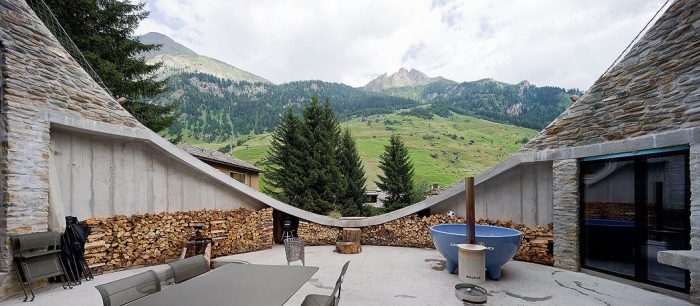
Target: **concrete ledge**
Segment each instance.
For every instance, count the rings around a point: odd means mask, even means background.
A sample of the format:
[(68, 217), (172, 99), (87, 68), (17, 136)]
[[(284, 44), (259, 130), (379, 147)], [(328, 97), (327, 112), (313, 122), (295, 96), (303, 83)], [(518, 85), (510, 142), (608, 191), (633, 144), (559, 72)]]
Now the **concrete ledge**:
[(679, 268), (688, 270), (695, 269), (700, 270), (700, 251), (684, 250), (677, 250), (675, 251), (661, 251), (657, 253), (657, 258), (658, 262), (663, 264), (668, 265)]

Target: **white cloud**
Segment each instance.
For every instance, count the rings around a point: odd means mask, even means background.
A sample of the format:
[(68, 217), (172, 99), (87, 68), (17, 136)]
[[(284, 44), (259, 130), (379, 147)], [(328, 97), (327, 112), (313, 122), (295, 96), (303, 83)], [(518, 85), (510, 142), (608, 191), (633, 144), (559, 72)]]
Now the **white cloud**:
[(488, 78), (514, 83), (526, 79), (538, 85), (551, 85), (587, 89), (625, 47), (661, 5), (664, 1), (620, 0), (561, 1), (557, 0), (500, 1), (480, 0), (466, 1), (382, 0), (325, 1), (321, 0), (149, 0), (146, 7), (153, 12), (150, 18), (141, 23), (138, 34), (155, 31), (164, 33), (201, 54), (213, 57), (276, 82), (310, 79), (341, 82), (360, 87), (380, 73), (397, 71), (401, 66), (415, 68), (433, 76), (441, 75), (457, 81), (465, 81)]

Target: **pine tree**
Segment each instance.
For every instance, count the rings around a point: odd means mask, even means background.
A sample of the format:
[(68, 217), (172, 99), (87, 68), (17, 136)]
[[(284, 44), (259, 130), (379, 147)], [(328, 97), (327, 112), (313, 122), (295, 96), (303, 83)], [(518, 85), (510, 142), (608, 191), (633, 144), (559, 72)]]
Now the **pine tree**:
[(327, 214), (335, 210), (345, 215), (363, 215), (364, 193), (366, 178), (355, 142), (348, 130), (342, 131), (327, 98), (322, 106), (314, 95), (303, 110), (301, 119), (293, 114), (290, 106), (279, 120), (276, 129), (272, 135), (272, 141), (267, 153), (265, 180), (265, 192), (282, 201), (299, 208), (319, 214)]
[(305, 191), (306, 187), (305, 174), (306, 170), (302, 167), (303, 157), (303, 149), (305, 144), (301, 134), (302, 124), (300, 120), (294, 115), (290, 106), (279, 120), (276, 130), (271, 135), (272, 139), (267, 153), (266, 170), (264, 178), (263, 176), (265, 192), (271, 195), (277, 199), (299, 208), (305, 209), (305, 203), (301, 200), (301, 196)]
[(161, 93), (169, 80), (157, 80), (155, 72), (160, 68), (161, 64), (147, 64), (141, 53), (159, 49), (160, 45), (144, 44), (132, 36), (140, 21), (146, 18), (150, 12), (144, 10), (145, 4), (128, 1), (108, 0), (46, 0), (45, 2), (68, 35), (103, 82), (115, 97), (124, 97), (129, 101), (123, 106), (146, 126), (156, 132), (162, 131), (173, 124), (178, 119), (177, 106), (173, 104), (159, 105), (147, 103), (146, 99)]
[(325, 214), (337, 208), (340, 195), (344, 190), (345, 181), (337, 165), (336, 157), (338, 152), (339, 128), (338, 124), (327, 100), (325, 105), (321, 106), (317, 97), (313, 96), (310, 103), (303, 110), (303, 131), (302, 136), (307, 144), (303, 166), (306, 172), (307, 187), (303, 194), (306, 210), (316, 213)]
[(365, 193), (365, 187), (366, 179), (362, 161), (358, 152), (355, 141), (347, 127), (342, 134), (338, 159), (338, 164), (341, 172), (345, 175), (346, 187), (342, 203), (342, 214), (346, 216), (362, 216), (366, 214), (364, 207)]
[(179, 104), (173, 103), (162, 105), (148, 103), (141, 101), (128, 101), (122, 106), (140, 122), (154, 132), (158, 133), (167, 129), (175, 123), (179, 116)]
[(336, 206), (334, 209), (339, 209), (340, 203), (346, 194), (347, 184), (345, 173), (341, 171), (338, 158), (341, 153), (342, 130), (333, 110), (330, 103), (330, 98), (326, 97), (323, 108), (325, 131), (326, 134), (321, 137), (327, 138), (326, 144), (328, 151), (334, 154), (331, 156), (326, 156), (330, 161), (328, 176), (330, 190)]
[(397, 135), (391, 134), (389, 145), (385, 146), (385, 152), (380, 156), (379, 167), (382, 171), (384, 175), (378, 175), (379, 181), (375, 184), (387, 194), (384, 203), (386, 208), (390, 211), (398, 209), (410, 205), (415, 201), (412, 198), (415, 193), (413, 191), (413, 184), (414, 168), (409, 156), (408, 151), (404, 144), (402, 139)]

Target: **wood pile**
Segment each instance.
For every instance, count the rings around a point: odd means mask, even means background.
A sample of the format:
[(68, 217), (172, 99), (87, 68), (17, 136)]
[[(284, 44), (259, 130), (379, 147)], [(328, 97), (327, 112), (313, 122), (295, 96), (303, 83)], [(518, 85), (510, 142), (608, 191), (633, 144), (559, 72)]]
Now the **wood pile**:
[(184, 243), (195, 234), (190, 222), (203, 222), (207, 224), (203, 230), (204, 235), (213, 239), (212, 257), (252, 251), (269, 248), (272, 246), (272, 208), (256, 211), (240, 208), (231, 210), (208, 210), (138, 215), (87, 219), (83, 223), (93, 228), (86, 245), (86, 262), (96, 272), (110, 271), (159, 264), (175, 260), (179, 257)]
[[(443, 214), (437, 214), (425, 217), (419, 217), (415, 215), (411, 215), (382, 224), (361, 228), (361, 240), (364, 245), (398, 246), (407, 247), (434, 248), (429, 229), (432, 225), (457, 223), (464, 224), (465, 219), (460, 217), (448, 217)], [(539, 226), (529, 228), (521, 224), (514, 224), (512, 221), (477, 219), (476, 224), (498, 226), (516, 229), (523, 232), (523, 238), (514, 259), (548, 265), (553, 265), (554, 261), (552, 252), (553, 238), (553, 228), (552, 223), (545, 227)], [(300, 220), (298, 233), (308, 245), (317, 245), (334, 244), (338, 241), (343, 241), (341, 229)]]
[(342, 233), (342, 240), (336, 243), (336, 252), (343, 254), (357, 254), (361, 252), (361, 228), (343, 228)]
[(465, 223), (464, 218), (448, 217), (442, 214), (436, 214), (425, 217), (419, 217), (416, 215), (411, 215), (382, 224), (363, 228), (362, 235), (362, 240), (365, 245), (378, 245), (427, 248), (434, 248), (429, 229), (432, 225), (451, 223)]
[(539, 226), (529, 228), (521, 224), (513, 224), (512, 221), (501, 221), (503, 220), (494, 221), (483, 219), (479, 219), (476, 223), (483, 225), (488, 225), (504, 227), (520, 230), (523, 234), (522, 240), (514, 259), (524, 261), (548, 265), (554, 265), (554, 260), (552, 252), (553, 242), (553, 223), (545, 227)]
[(554, 265), (554, 258), (552, 253), (553, 249), (553, 225), (549, 224), (547, 227), (537, 226), (533, 228), (524, 228), (520, 230), (523, 231), (524, 235), (518, 251), (515, 256), (516, 260), (538, 263), (548, 265)]
[(309, 246), (320, 245), (333, 245), (341, 238), (341, 230), (340, 228), (322, 225), (302, 220), (300, 220), (297, 229), (297, 234), (299, 238), (303, 238), (305, 245)]

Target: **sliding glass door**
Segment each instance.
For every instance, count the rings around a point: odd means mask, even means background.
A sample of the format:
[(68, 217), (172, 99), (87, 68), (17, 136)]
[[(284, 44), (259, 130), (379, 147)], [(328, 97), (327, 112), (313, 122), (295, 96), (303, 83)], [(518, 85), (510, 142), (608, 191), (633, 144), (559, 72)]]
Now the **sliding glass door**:
[(687, 271), (658, 263), (656, 256), (659, 251), (689, 249), (689, 179), (687, 150), (641, 155), (620, 156), (612, 158), (597, 158), (583, 161), (581, 167), (581, 249), (582, 267), (672, 289), (687, 292), (689, 285), (689, 277)]

